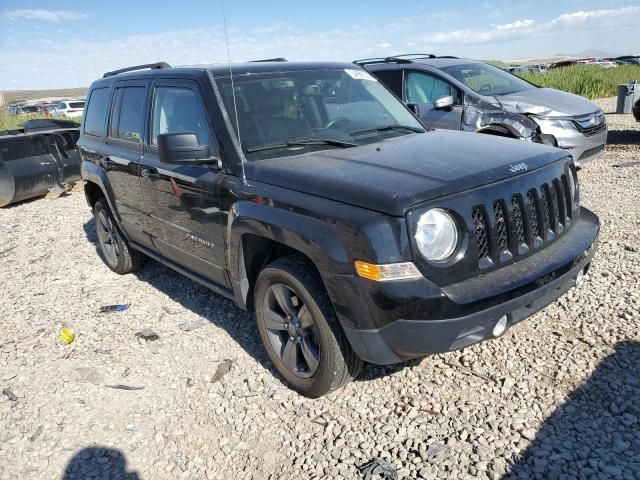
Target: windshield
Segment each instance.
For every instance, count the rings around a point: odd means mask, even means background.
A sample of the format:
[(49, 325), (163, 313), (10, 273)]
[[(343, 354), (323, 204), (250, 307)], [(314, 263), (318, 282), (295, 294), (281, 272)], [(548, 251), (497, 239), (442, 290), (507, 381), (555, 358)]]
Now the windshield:
[(537, 88), (534, 85), (516, 76), (501, 69), (488, 64), (478, 63), (454, 65), (441, 69), (481, 95), (494, 96), (506, 95), (534, 88)]
[[(247, 159), (252, 160), (281, 156), (296, 155), (319, 149), (347, 148), (376, 141), (383, 137), (405, 135), (424, 131), (421, 125), (399, 100), (370, 75), (362, 70), (355, 69), (331, 69), (237, 75), (233, 77), (241, 141)], [(235, 130), (236, 126), (230, 77), (215, 79), (220, 87), (224, 103)]]

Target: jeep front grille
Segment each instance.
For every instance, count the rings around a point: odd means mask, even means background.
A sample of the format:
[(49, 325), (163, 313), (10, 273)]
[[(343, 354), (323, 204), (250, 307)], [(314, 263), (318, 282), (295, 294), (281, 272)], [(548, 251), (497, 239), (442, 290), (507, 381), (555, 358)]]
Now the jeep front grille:
[(492, 216), (488, 216), (483, 205), (472, 207), (472, 217), (474, 229), (473, 236), (477, 245), (478, 259), (481, 267), (504, 261), (538, 248), (553, 241), (570, 226), (574, 207), (567, 176), (563, 174), (523, 193), (516, 193), (505, 199), (495, 199), (492, 203)]

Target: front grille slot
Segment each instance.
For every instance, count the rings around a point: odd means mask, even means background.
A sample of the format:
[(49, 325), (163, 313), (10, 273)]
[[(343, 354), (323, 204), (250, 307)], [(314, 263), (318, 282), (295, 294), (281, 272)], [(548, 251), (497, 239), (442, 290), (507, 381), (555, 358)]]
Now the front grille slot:
[(526, 244), (524, 221), (522, 211), (522, 207), (519, 200), (517, 196), (514, 195), (511, 202), (512, 206), (512, 220), (514, 225), (514, 229), (516, 240), (518, 245), (522, 245)]
[(489, 239), (486, 215), (481, 207), (475, 207), (472, 211), (472, 217), (474, 225), (474, 229), (475, 237), (478, 249), (478, 260), (481, 261), (489, 256)]
[(561, 182), (564, 188), (566, 212), (566, 216), (568, 219), (572, 219), (573, 209), (573, 200), (571, 192), (571, 187), (568, 179), (566, 175), (562, 175)]
[(500, 200), (493, 203), (494, 216), (496, 224), (497, 242), (498, 252), (506, 252), (510, 249), (508, 248), (509, 242), (506, 222), (505, 215), (505, 210)]
[(541, 232), (541, 228), (538, 213), (537, 200), (535, 192), (532, 190), (530, 190), (527, 195), (528, 203), (528, 209), (531, 231), (533, 239), (542, 238)]
[(543, 217), (543, 232), (546, 236), (551, 230), (552, 220), (548, 189), (546, 185), (542, 185), (540, 189), (542, 207)]
[(564, 190), (561, 181), (557, 180), (553, 180), (552, 184), (554, 192), (554, 197), (556, 198), (558, 222), (564, 229), (567, 225), (566, 208), (566, 198), (564, 194)]

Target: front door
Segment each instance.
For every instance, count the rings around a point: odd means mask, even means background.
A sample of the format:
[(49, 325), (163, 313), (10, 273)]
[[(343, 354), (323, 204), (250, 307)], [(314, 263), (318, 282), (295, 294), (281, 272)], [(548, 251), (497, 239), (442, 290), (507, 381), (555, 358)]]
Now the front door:
[[(146, 220), (138, 170), (138, 163), (142, 153), (143, 123), (144, 117), (143, 113), (148, 90), (145, 82), (134, 81), (116, 83), (111, 103), (111, 110), (107, 130), (107, 137), (99, 163), (104, 169), (109, 180), (109, 184), (113, 191), (115, 206), (122, 220), (122, 226), (132, 239), (138, 240), (146, 224)], [(92, 94), (91, 103), (96, 90)]]
[[(418, 115), (427, 127), (434, 128), (460, 130), (462, 117), (463, 108), (461, 100), (462, 96), (458, 90), (446, 81), (436, 76), (424, 72), (414, 71), (406, 71), (405, 76), (405, 102), (418, 105)], [(433, 102), (447, 96), (452, 96), (454, 100), (454, 106), (444, 109), (436, 109)]]
[(157, 135), (165, 133), (191, 132), (196, 134), (201, 145), (208, 144), (213, 155), (218, 157), (218, 150), (210, 121), (207, 116), (200, 88), (196, 81), (180, 80), (157, 80), (152, 86), (148, 142), (144, 154), (140, 160), (142, 193), (147, 211), (147, 231), (151, 234), (154, 247), (163, 256), (216, 283), (228, 287), (229, 283), (226, 267), (223, 231), (220, 221), (218, 185), (224, 172), (219, 167), (211, 165), (184, 165), (160, 163), (157, 148)]

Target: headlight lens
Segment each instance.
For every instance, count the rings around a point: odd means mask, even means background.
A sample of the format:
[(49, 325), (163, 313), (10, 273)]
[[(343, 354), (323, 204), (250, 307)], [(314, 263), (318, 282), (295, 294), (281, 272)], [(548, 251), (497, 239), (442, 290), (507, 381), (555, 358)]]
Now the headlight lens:
[(544, 132), (545, 128), (560, 128), (564, 129), (577, 130), (576, 125), (570, 120), (539, 117), (535, 117), (535, 120)]
[(423, 256), (430, 261), (443, 261), (451, 257), (454, 253), (458, 244), (458, 232), (456, 224), (453, 218), (444, 210), (436, 208), (425, 212), (419, 219), (415, 236), (418, 248)]

